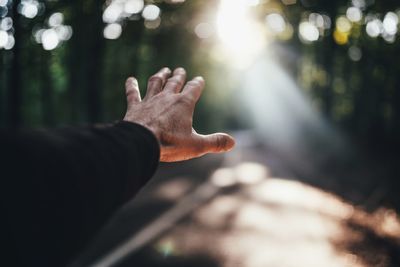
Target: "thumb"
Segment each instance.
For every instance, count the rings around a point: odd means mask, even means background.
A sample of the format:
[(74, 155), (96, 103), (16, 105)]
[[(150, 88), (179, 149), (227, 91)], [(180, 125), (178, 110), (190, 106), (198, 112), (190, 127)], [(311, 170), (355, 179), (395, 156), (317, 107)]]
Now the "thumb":
[(226, 152), (230, 150), (234, 147), (235, 143), (235, 141), (233, 137), (227, 134), (223, 133), (213, 133), (215, 134), (205, 135), (199, 135), (202, 141), (203, 152), (206, 153), (215, 153)]

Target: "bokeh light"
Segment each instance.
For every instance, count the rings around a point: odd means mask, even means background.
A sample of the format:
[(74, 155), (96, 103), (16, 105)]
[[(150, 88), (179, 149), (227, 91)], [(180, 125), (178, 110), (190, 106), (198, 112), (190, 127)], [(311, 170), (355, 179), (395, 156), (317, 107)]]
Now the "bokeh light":
[(3, 47), (7, 50), (11, 50), (14, 47), (15, 43), (15, 39), (13, 35), (9, 34), (7, 44)]
[(211, 24), (204, 22), (203, 23), (199, 23), (195, 28), (195, 33), (199, 38), (204, 39), (211, 37), (214, 32), (214, 29), (213, 29)]
[(63, 23), (64, 17), (63, 19), (63, 14), (58, 12), (53, 14), (49, 17), (48, 21), (48, 25), (51, 27), (54, 27), (59, 26)]
[[(363, 10), (367, 7), (367, 4), (365, 0), (352, 0), (351, 3), (352, 1), (352, 5)], [(374, 0), (370, 1), (367, 2), (374, 2)]]
[(346, 12), (346, 15), (349, 20), (353, 22), (358, 22), (362, 20), (362, 11), (357, 7), (349, 7)]
[(59, 40), (63, 41), (67, 41), (68, 40), (72, 37), (73, 31), (71, 26), (65, 25), (61, 25), (54, 28), (58, 36)]
[(42, 45), (45, 50), (52, 50), (56, 48), (59, 44), (60, 41), (59, 40), (57, 33), (54, 29), (46, 29), (48, 30), (44, 30), (41, 36), (41, 41)]
[(0, 7), (3, 7), (7, 5), (8, 4), (8, 0), (0, 0)]
[(142, 0), (127, 0), (124, 6), (124, 11), (129, 14), (135, 14), (139, 13), (143, 10), (144, 6), (144, 1)]
[(122, 32), (122, 28), (120, 24), (116, 23), (110, 23), (112, 24), (108, 24), (104, 29), (103, 33), (105, 38), (111, 40), (119, 38)]
[(266, 29), (268, 36), (269, 39), (277, 39), (286, 41), (287, 40), (291, 39), (293, 35), (293, 28), (291, 24), (287, 21), (283, 14), (274, 12), (266, 15), (265, 19), (265, 23)]
[(286, 24), (285, 20), (281, 14), (275, 13), (273, 13), (266, 16), (266, 23), (270, 30), (276, 33), (282, 33), (286, 28)]
[(35, 0), (22, 0), (18, 7), (19, 13), (26, 17), (27, 18), (31, 19), (37, 16), (37, 15), (39, 11), (39, 2)]
[(388, 12), (385, 16), (384, 20), (383, 21), (383, 28), (386, 33), (390, 35), (394, 35), (397, 33), (398, 29), (399, 18), (398, 17), (396, 13), (392, 12)]
[(120, 4), (113, 2), (104, 10), (103, 17), (103, 21), (107, 23), (113, 23), (119, 20), (120, 17), (123, 11), (123, 7)]
[(304, 21), (299, 24), (299, 34), (300, 40), (304, 42), (305, 43), (310, 43), (318, 40), (320, 35), (319, 31), (317, 27), (311, 23), (307, 21)]
[(32, 33), (34, 38), (36, 42), (36, 43), (41, 44), (42, 44), (42, 38), (41, 40), (42, 35), (45, 30), (46, 29), (34, 29), (33, 33)]
[(104, 11), (102, 16), (104, 20), (102, 21), (109, 25), (106, 25), (103, 31), (103, 36), (107, 39), (113, 40), (114, 39), (118, 39), (122, 32), (122, 27), (123, 21), (128, 19), (137, 20), (139, 19), (138, 14), (141, 14), (144, 19), (144, 27), (148, 29), (155, 29), (159, 27), (161, 23), (161, 9), (157, 5), (153, 4), (149, 4), (145, 6), (145, 0), (114, 0), (109, 2)]
[(337, 18), (336, 22), (336, 26), (337, 30), (344, 33), (348, 32), (352, 29), (352, 25), (350, 21), (344, 16), (341, 16)]
[(0, 29), (6, 31), (10, 30), (13, 26), (13, 22), (12, 18), (8, 17), (6, 17), (2, 19), (0, 23)]
[(8, 40), (8, 33), (6, 31), (2, 30), (0, 30), (0, 47), (4, 47), (7, 44)]
[(318, 28), (324, 28), (324, 18), (321, 14), (317, 13), (311, 13), (309, 16), (309, 22), (311, 23)]
[(68, 41), (73, 35), (73, 30), (71, 26), (63, 24), (64, 20), (64, 16), (61, 12), (56, 12), (52, 14), (45, 20), (48, 26), (49, 27), (43, 27), (43, 25), (37, 25), (33, 28), (32, 33), (33, 38), (37, 44), (41, 44), (44, 50), (52, 50), (60, 46), (64, 42)]
[(336, 25), (335, 30), (333, 36), (336, 43), (340, 45), (344, 45), (348, 43), (352, 28), (352, 24), (350, 20), (345, 16), (339, 16), (336, 20)]
[(372, 19), (374, 20), (369, 21), (366, 26), (366, 31), (369, 36), (373, 38), (375, 38), (379, 36), (382, 33), (383, 29), (383, 25), (381, 21), (382, 20), (376, 19)]
[(150, 21), (158, 19), (160, 15), (161, 10), (160, 9), (160, 8), (155, 5), (151, 4), (149, 5), (147, 5), (143, 10), (142, 15), (145, 20), (150, 20)]

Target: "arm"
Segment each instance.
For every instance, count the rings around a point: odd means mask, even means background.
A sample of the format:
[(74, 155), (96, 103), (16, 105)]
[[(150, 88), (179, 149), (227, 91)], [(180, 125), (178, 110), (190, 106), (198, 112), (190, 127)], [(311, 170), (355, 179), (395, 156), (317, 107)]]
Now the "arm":
[(185, 84), (185, 71), (180, 68), (175, 70), (172, 76), (170, 69), (164, 68), (149, 79), (147, 93), (142, 101), (136, 79), (130, 77), (126, 83), (126, 91), (128, 106), (124, 121), (108, 126), (22, 133), (16, 135), (6, 134), (0, 138), (0, 161), (4, 168), (0, 192), (2, 210), (5, 218), (2, 222), (1, 232), (9, 259), (13, 258), (28, 266), (38, 263), (42, 266), (55, 266), (64, 265), (82, 249), (116, 209), (137, 192), (150, 178), (156, 168), (158, 161), (179, 161), (201, 156), (207, 153), (227, 151), (233, 147), (234, 141), (230, 136), (220, 133), (208, 135), (199, 135), (192, 127), (192, 119), (195, 105), (199, 98), (204, 86), (204, 81), (200, 76)]
[(18, 255), (16, 259), (30, 263), (40, 262), (44, 266), (58, 266), (72, 257), (83, 248), (104, 223), (121, 205), (135, 194), (148, 181), (155, 170), (159, 159), (159, 145), (153, 134), (143, 126), (127, 122), (120, 122), (113, 125), (99, 127), (77, 128), (48, 131), (22, 133), (1, 137), (1, 164), (2, 168), (1, 187), (1, 200), (5, 226), (4, 231), (12, 237), (12, 245), (5, 251), (23, 251), (22, 255)]

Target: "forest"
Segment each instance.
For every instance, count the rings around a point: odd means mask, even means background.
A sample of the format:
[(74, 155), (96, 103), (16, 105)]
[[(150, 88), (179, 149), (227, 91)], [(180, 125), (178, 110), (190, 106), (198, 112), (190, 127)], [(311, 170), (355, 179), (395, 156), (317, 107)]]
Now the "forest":
[[(210, 88), (218, 87), (220, 92), (202, 101), (198, 116), (199, 127), (204, 128), (220, 124), (228, 128), (243, 127), (243, 123), (232, 115), (229, 101), (230, 85), (216, 80), (227, 75), (232, 63), (218, 50), (217, 45), (221, 41), (216, 24), (218, 9), (217, 1), (66, 1), (3, 1), (1, 3), (1, 106), (0, 121), (2, 126), (25, 126), (58, 125), (67, 123), (98, 122), (119, 118), (124, 106), (119, 90), (128, 74), (137, 76), (144, 87), (146, 77), (161, 66), (185, 66), (193, 75), (199, 73), (205, 76)], [(312, 99), (313, 105), (331, 121), (340, 125), (351, 133), (368, 140), (398, 140), (400, 123), (399, 92), (397, 54), (399, 48), (397, 34), (399, 7), (396, 1), (376, 1), (371, 0), (337, 1), (294, 0), (272, 1), (247, 1), (259, 33), (272, 45), (285, 47), (297, 57), (290, 62), (292, 75), (299, 85)], [(244, 36), (236, 38), (250, 38), (249, 42), (259, 43), (263, 40)], [(257, 50), (257, 43), (240, 49)], [(209, 122), (205, 124), (201, 118), (206, 118)]]
[[(400, 203), (398, 170), (400, 141), (400, 2), (392, 0), (182, 0), (0, 0), (0, 128), (7, 129), (55, 127), (110, 122), (122, 119), (126, 108), (124, 86), (126, 78), (133, 76), (138, 79), (142, 94), (144, 94), (148, 77), (164, 66), (185, 68), (190, 78), (201, 74), (206, 80), (206, 88), (194, 114), (194, 128), (199, 132), (205, 132), (225, 130), (241, 134), (252, 132), (277, 162), (284, 162), (281, 168), (308, 184), (336, 194), (355, 205), (359, 205), (372, 212), (382, 207), (400, 211)], [(376, 244), (385, 243), (393, 260), (374, 261), (364, 257), (365, 266), (398, 266), (399, 239), (373, 239)], [(359, 254), (353, 251), (359, 257), (374, 251), (372, 245)]]

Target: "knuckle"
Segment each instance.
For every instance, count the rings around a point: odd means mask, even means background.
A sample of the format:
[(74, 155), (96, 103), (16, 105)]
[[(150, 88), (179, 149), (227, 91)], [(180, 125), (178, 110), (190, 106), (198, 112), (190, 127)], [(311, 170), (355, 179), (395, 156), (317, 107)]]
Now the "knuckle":
[(180, 80), (184, 80), (186, 78), (186, 74), (184, 73), (180, 73), (174, 76), (176, 77)]
[(226, 147), (226, 141), (227, 143), (226, 139), (222, 136), (218, 135), (216, 137), (216, 148), (219, 150), (221, 150)]
[(153, 83), (162, 83), (162, 78), (158, 76), (154, 75), (150, 77), (148, 81), (150, 84), (150, 82)]
[(182, 80), (177, 78), (170, 78), (169, 80), (168, 78), (168, 83), (172, 85), (178, 86), (182, 86), (183, 84)]
[(125, 90), (125, 93), (128, 97), (128, 95), (132, 95), (137, 94), (138, 90), (138, 88), (133, 87), (129, 87), (127, 86)]
[(131, 89), (127, 89), (126, 92), (126, 96), (129, 96), (134, 94), (134, 90)]
[(192, 80), (188, 82), (187, 85), (196, 87), (199, 86), (200, 86), (200, 85), (199, 81), (195, 80)]
[(177, 103), (182, 105), (191, 106), (193, 101), (192, 100), (191, 98), (183, 95), (179, 95), (177, 98)]

